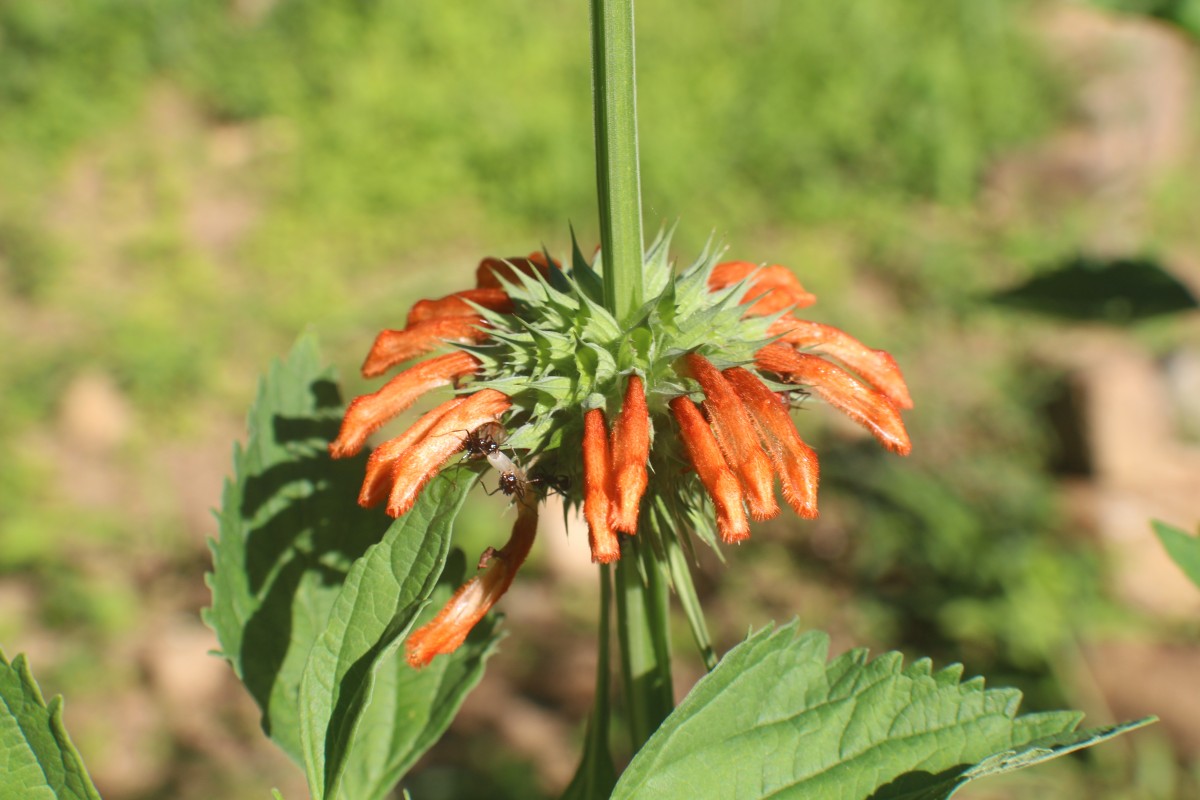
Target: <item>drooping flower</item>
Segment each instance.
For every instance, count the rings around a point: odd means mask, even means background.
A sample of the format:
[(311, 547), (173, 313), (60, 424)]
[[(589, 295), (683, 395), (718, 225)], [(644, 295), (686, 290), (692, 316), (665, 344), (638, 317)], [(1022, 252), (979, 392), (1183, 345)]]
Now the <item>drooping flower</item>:
[[(492, 440), (471, 464), (504, 470), (498, 481), (518, 507), (512, 535), (504, 548), (486, 553), (481, 573), (464, 585), (435, 619), (408, 638), (409, 661), (417, 666), (456, 648), (505, 591), (533, 545), (539, 500), (553, 486), (584, 513), (593, 561), (607, 564), (620, 558), (622, 536), (683, 537), (690, 531), (709, 544), (741, 542), (750, 537), (750, 520), (769, 519), (780, 512), (774, 489), (778, 477), (784, 502), (805, 520), (817, 517), (818, 459), (793, 424), (789, 411), (796, 388), (815, 395), (862, 425), (891, 451), (904, 455), (912, 449), (900, 413), (912, 405), (901, 371), (888, 353), (867, 347), (841, 330), (793, 315), (816, 300), (784, 266), (723, 262), (708, 253), (675, 276), (667, 259), (668, 236), (659, 236), (646, 255), (646, 304), (622, 321), (603, 308), (601, 272), (575, 249), (569, 271), (539, 252), (524, 258), (484, 259), (477, 268), (475, 288), (414, 305), (403, 329), (381, 332), (362, 367), (364, 376), (373, 376), (444, 346), (453, 349), (401, 371), (378, 391), (353, 400), (330, 452), (335, 458), (358, 454), (369, 436), (430, 390), (451, 385), (457, 393), (371, 453), (358, 502), (367, 507), (387, 500), (387, 512), (396, 517), (409, 511), (425, 485), (461, 451), (483, 449), (482, 431), (505, 430), (504, 456)], [(710, 523), (700, 508), (704, 496), (710, 498), (716, 518)]]

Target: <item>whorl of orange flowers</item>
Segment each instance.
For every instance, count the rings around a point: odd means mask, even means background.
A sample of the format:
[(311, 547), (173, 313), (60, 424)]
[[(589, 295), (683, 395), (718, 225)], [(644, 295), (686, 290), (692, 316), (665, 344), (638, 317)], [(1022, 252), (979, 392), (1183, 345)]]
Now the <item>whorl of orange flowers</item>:
[[(470, 443), (474, 432), (524, 410), (521, 425), (563, 419), (555, 464), (583, 479), (568, 495), (568, 502), (581, 504), (594, 562), (609, 563), (621, 558), (620, 534), (637, 535), (647, 493), (678, 493), (687, 476), (671, 459), (689, 466), (714, 504), (717, 532), (724, 543), (741, 542), (750, 536), (749, 519), (766, 520), (779, 514), (774, 485), (778, 477), (784, 501), (803, 519), (817, 517), (818, 459), (791, 422), (788, 384), (810, 391), (870, 431), (887, 449), (905, 456), (912, 449), (900, 412), (913, 406), (901, 372), (889, 353), (869, 348), (837, 328), (796, 318), (792, 312), (816, 302), (787, 268), (738, 262), (709, 264), (702, 273), (699, 304), (720, 310), (731, 296), (736, 300), (732, 325), (747, 325), (745, 357), (732, 356), (721, 340), (672, 351), (669, 337), (654, 352), (672, 355), (637, 362), (621, 354), (624, 334), (611, 322), (596, 329), (611, 332), (597, 344), (578, 320), (562, 320), (564, 308), (594, 322), (603, 315), (556, 263), (538, 252), (525, 258), (484, 259), (477, 270), (476, 287), (435, 300), (422, 300), (411, 309), (404, 328), (380, 333), (362, 367), (363, 376), (378, 376), (400, 363), (447, 345), (467, 345), (406, 368), (375, 392), (354, 399), (329, 450), (335, 459), (359, 454), (368, 437), (435, 387), (454, 386), (460, 393), (423, 415), (408, 430), (373, 450), (358, 502), (369, 507), (387, 500), (387, 513), (398, 517), (411, 509), (425, 484)], [(409, 636), (409, 662), (420, 667), (439, 654), (453, 651), (507, 589), (534, 542), (538, 493), (516, 491), (517, 519), (510, 539), (429, 624)], [(562, 371), (587, 350), (612, 351), (615, 368), (587, 385), (580, 375), (553, 375), (532, 356), (489, 358), (487, 347), (512, 342), (527, 329), (541, 336), (535, 349), (558, 354), (542, 357)], [(545, 333), (523, 316), (542, 298), (560, 297), (558, 332)], [(563, 409), (525, 404), (524, 395), (551, 392), (584, 400), (573, 416), (553, 417)], [(651, 313), (638, 322), (650, 337), (662, 336)], [(532, 486), (522, 467), (503, 457), (519, 474), (509, 478)], [(607, 415), (604, 407), (620, 397), (619, 412)], [(532, 462), (545, 455), (532, 445), (527, 455)], [(544, 340), (548, 335), (565, 344), (557, 351)], [(575, 294), (551, 290), (556, 281)]]

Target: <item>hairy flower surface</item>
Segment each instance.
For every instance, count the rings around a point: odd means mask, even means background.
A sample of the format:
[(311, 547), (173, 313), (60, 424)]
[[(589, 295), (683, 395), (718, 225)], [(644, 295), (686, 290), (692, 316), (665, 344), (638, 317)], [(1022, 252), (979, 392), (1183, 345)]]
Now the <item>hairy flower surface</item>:
[[(708, 252), (676, 275), (667, 259), (668, 236), (659, 236), (645, 256), (646, 303), (621, 322), (602, 306), (601, 259), (589, 264), (576, 247), (568, 271), (540, 252), (523, 258), (483, 259), (476, 272), (477, 287), (413, 306), (404, 328), (380, 333), (361, 369), (370, 378), (442, 347), (449, 351), (401, 370), (380, 389), (351, 402), (330, 452), (336, 459), (360, 453), (368, 437), (433, 388), (454, 386), (457, 394), (372, 451), (358, 502), (366, 507), (385, 502), (391, 516), (406, 514), (428, 482), (449, 465), (496, 472), (500, 490), (514, 497), (518, 517), (506, 546), (484, 555), (480, 574), (464, 585), (434, 620), (408, 638), (409, 661), (418, 667), (455, 648), (506, 590), (534, 542), (538, 500), (552, 489), (583, 510), (593, 561), (606, 564), (621, 558), (621, 536), (684, 537), (689, 530), (708, 544), (741, 542), (750, 536), (749, 520), (769, 519), (780, 512), (774, 485), (778, 477), (783, 500), (802, 518), (817, 517), (818, 456), (802, 439), (789, 414), (793, 396), (815, 395), (864, 427), (888, 449), (905, 456), (912, 448), (900, 413), (913, 405), (902, 375), (891, 355), (868, 347), (837, 328), (797, 318), (793, 313), (817, 301), (785, 266), (723, 261)], [(712, 520), (702, 509), (707, 495), (715, 512)], [(505, 433), (501, 455), (494, 431)]]

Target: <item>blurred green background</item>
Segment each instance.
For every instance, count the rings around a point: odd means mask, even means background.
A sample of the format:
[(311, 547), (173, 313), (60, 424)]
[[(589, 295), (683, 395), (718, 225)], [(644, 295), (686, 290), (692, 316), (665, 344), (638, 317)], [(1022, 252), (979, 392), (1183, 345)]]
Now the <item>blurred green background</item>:
[[(989, 0), (704, 0), (693, 4), (639, 3), (639, 90), (644, 202), (648, 227), (680, 221), (675, 252), (686, 263), (714, 233), (738, 259), (789, 264), (820, 300), (812, 315), (894, 353), (910, 378), (914, 456), (896, 460), (815, 405), (796, 418), (823, 458), (822, 519), (774, 521), (720, 563), (706, 555), (701, 582), (717, 637), (727, 647), (751, 627), (792, 617), (832, 632), (837, 648), (861, 645), (965, 662), (967, 672), (1024, 690), (1029, 708), (1079, 707), (1097, 724), (1156, 712), (1166, 723), (1086, 756), (976, 789), (970, 797), (1194, 798), (1200, 757), (1200, 599), (1156, 552), (1149, 516), (1193, 528), (1200, 471), (1200, 329), (1193, 313), (1126, 326), (1057, 323), (994, 308), (984, 298), (1077, 257), (1149, 257), (1195, 288), (1200, 277), (1197, 4)], [(0, 647), (29, 654), (45, 690), (67, 694), (67, 721), (106, 798), (178, 798), (304, 796), (301, 776), (256, 735), (256, 715), (200, 625), (211, 515), (258, 373), (310, 325), (346, 378), (347, 395), (372, 389), (355, 371), (377, 329), (400, 324), (413, 301), (466, 287), (481, 256), (566, 251), (572, 223), (586, 251), (596, 240), (586, 4), (313, 0), (7, 0), (0, 4), (0, 331)], [(461, 721), (409, 781), (416, 798), (553, 796), (570, 776), (591, 694), (595, 580), (585, 556), (548, 542), (563, 532), (547, 524), (541, 549), (506, 602), (510, 639)], [(479, 496), (462, 527), (468, 553), (495, 541), (500, 502)], [(679, 691), (700, 675), (681, 627)]]

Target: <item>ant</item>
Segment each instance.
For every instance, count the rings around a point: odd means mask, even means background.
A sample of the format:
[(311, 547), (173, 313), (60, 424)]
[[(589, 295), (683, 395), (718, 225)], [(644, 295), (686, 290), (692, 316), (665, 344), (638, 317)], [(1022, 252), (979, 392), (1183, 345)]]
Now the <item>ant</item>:
[(518, 468), (511, 458), (500, 451), (501, 444), (507, 439), (507, 432), (504, 427), (497, 422), (487, 422), (471, 431), (467, 431), (462, 447), (467, 453), (467, 460), (477, 460), (481, 458), (486, 458), (491, 466), (503, 473), (516, 471)]
[(515, 496), (519, 499), (523, 499), (527, 491), (534, 487), (546, 487), (546, 492), (556, 492), (561, 495), (565, 495), (570, 487), (569, 476), (563, 475), (541, 476), (527, 477), (521, 468), (515, 468), (507, 471), (502, 471), (497, 488), (488, 494), (494, 494), (500, 492), (507, 496)]
[(504, 427), (497, 422), (487, 422), (471, 431), (466, 431), (466, 437), (463, 444), (463, 449), (467, 451), (469, 459), (485, 458), (499, 451), (500, 446), (507, 438), (507, 432)]
[(525, 494), (535, 487), (545, 487), (546, 493), (554, 492), (565, 495), (571, 487), (571, 478), (565, 475), (536, 475), (529, 478), (519, 466), (513, 469), (502, 471), (498, 485), (489, 494), (504, 493), (505, 497), (511, 497), (515, 495), (518, 500), (523, 500)]

